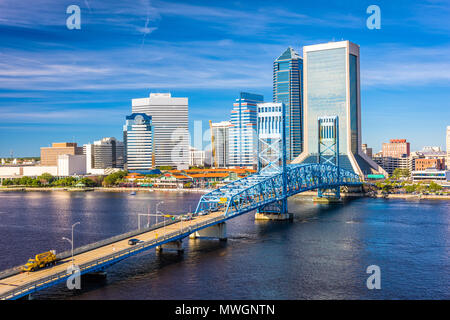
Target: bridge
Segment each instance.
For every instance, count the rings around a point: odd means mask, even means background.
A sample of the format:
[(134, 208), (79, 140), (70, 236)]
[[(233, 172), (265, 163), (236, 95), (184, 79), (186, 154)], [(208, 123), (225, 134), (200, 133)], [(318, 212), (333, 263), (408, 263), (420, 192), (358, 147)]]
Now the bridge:
[[(195, 211), (189, 221), (179, 217), (169, 223), (163, 222), (145, 229), (138, 230), (77, 249), (72, 261), (70, 255), (61, 256), (56, 265), (28, 273), (21, 272), (19, 267), (0, 274), (0, 299), (17, 299), (66, 281), (73, 276), (72, 271), (68, 271), (73, 262), (79, 269), (79, 274), (83, 275), (103, 271), (108, 267), (127, 258), (153, 248), (159, 251), (170, 249), (182, 251), (182, 240), (187, 237), (194, 238), (206, 237), (211, 238), (226, 239), (226, 221), (243, 214), (257, 210), (258, 214), (267, 215), (275, 220), (280, 217), (284, 218), (288, 214), (287, 199), (296, 194), (311, 190), (318, 190), (319, 197), (324, 196), (323, 190), (335, 190), (335, 195), (339, 197), (340, 186), (356, 186), (361, 185), (360, 177), (353, 172), (339, 167), (339, 163), (331, 161), (334, 155), (319, 154), (318, 163), (312, 164), (286, 164), (286, 143), (284, 129), (276, 135), (263, 135), (268, 132), (261, 128), (259, 132), (261, 145), (258, 149), (258, 173), (237, 180), (202, 196)], [(331, 124), (337, 132), (337, 117), (323, 119), (324, 130)], [(281, 117), (275, 116), (284, 125), (284, 104), (280, 107)], [(141, 241), (135, 245), (129, 245), (128, 240), (137, 238)], [(337, 135), (331, 135), (331, 141), (336, 145)], [(329, 153), (331, 144), (324, 150)], [(282, 125), (270, 127), (286, 128)], [(338, 153), (334, 152), (335, 159)], [(324, 157), (325, 161), (320, 161)]]

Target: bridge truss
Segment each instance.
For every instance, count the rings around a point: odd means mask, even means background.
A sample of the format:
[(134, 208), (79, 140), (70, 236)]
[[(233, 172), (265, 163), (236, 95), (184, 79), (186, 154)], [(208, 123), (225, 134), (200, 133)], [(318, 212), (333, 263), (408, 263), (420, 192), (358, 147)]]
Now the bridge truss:
[(360, 176), (353, 172), (330, 164), (291, 164), (286, 166), (286, 192), (283, 192), (283, 172), (279, 173), (260, 171), (259, 173), (237, 180), (210, 192), (202, 196), (196, 209), (196, 214), (199, 214), (223, 210), (226, 217), (231, 217), (245, 213), (278, 202), (283, 201), (289, 197), (302, 192), (317, 189), (331, 189), (343, 186), (356, 186), (361, 184)]

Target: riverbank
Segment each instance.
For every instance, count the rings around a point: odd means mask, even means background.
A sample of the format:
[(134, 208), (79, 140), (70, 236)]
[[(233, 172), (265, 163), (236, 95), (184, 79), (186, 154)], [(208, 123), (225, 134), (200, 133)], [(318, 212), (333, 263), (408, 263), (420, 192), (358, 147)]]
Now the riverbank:
[(193, 188), (179, 189), (174, 189), (166, 188), (168, 189), (159, 188), (155, 189), (147, 188), (139, 188), (129, 187), (125, 188), (121, 187), (106, 187), (84, 188), (74, 188), (48, 187), (0, 187), (0, 191), (8, 192), (16, 191), (25, 191), (23, 192), (32, 191), (59, 192), (127, 192), (125, 193), (134, 192), (159, 192), (157, 191), (166, 192), (182, 192), (205, 193), (212, 191), (208, 189)]
[[(345, 198), (366, 197), (371, 198), (398, 199), (413, 200), (419, 200), (423, 199), (432, 200), (450, 200), (450, 194), (444, 195), (425, 195), (403, 194), (385, 194), (387, 195), (379, 194), (375, 194), (377, 195), (366, 193), (341, 193), (341, 198)], [(306, 192), (300, 193), (291, 198), (300, 197), (310, 197), (317, 196), (317, 191), (307, 191)]]
[[(22, 191), (26, 192), (31, 191), (60, 192), (124, 192), (128, 193), (133, 192), (139, 193), (158, 192), (177, 192), (200, 193), (207, 193), (211, 191), (210, 189), (191, 188), (181, 189), (174, 189), (166, 188), (168, 189), (157, 188), (159, 189), (130, 187), (125, 188), (121, 187), (106, 187), (84, 188), (77, 188), (45, 187), (0, 187), (0, 192), (13, 192)], [(438, 200), (450, 200), (450, 194), (444, 195), (425, 195), (403, 194), (382, 194), (352, 193), (341, 193), (341, 198), (351, 198), (366, 197), (390, 199), (421, 200), (419, 199)], [(306, 191), (290, 197), (294, 199), (297, 197), (313, 197), (317, 195), (317, 191)]]

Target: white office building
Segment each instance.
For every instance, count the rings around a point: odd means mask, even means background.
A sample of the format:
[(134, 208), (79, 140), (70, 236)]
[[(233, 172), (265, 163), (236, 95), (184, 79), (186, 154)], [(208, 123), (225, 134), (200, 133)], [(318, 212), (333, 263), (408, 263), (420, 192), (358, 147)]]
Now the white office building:
[(193, 166), (202, 167), (205, 165), (205, 151), (201, 150), (199, 150), (191, 146), (189, 148), (190, 159), (189, 157), (189, 166)]
[(229, 148), (229, 130), (231, 125), (231, 121), (221, 121), (223, 122), (211, 123), (211, 133), (212, 135), (211, 140), (214, 140), (212, 147), (214, 148), (214, 152), (213, 159), (211, 159), (211, 166), (219, 168), (225, 168), (228, 166)]
[(101, 140), (96, 141), (91, 144), (85, 144), (83, 147), (83, 152), (86, 156), (86, 168), (87, 172), (91, 173), (95, 173), (99, 170), (111, 168), (124, 168), (124, 154), (125, 148), (123, 142), (119, 141), (113, 137), (108, 137)]
[(144, 113), (134, 113), (131, 115), (126, 117), (126, 123), (123, 128), (124, 141), (125, 147), (125, 170), (151, 170), (154, 166), (153, 131), (152, 122), (152, 118)]
[(82, 175), (86, 174), (86, 155), (77, 155), (65, 154), (58, 156), (58, 176), (65, 176)]
[(132, 99), (132, 113), (145, 113), (152, 118), (154, 148), (155, 156), (155, 166), (168, 166), (186, 167), (189, 163), (189, 143), (188, 120), (188, 98), (178, 98), (172, 97), (170, 93), (151, 93), (149, 98)]

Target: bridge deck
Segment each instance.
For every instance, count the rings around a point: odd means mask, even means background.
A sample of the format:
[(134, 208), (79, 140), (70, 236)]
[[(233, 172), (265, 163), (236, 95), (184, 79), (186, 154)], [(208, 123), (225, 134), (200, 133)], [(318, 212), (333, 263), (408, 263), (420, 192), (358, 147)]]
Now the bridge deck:
[[(132, 254), (133, 250), (137, 253), (180, 238), (186, 237), (191, 233), (226, 219), (222, 211), (218, 211), (202, 216), (197, 216), (189, 221), (180, 221), (167, 226), (132, 237), (83, 253), (74, 256), (74, 264), (80, 267), (81, 274), (86, 273), (94, 267), (88, 268), (91, 262), (100, 267), (108, 262), (117, 262)], [(66, 270), (71, 264), (71, 257), (58, 261), (57, 265), (32, 272), (24, 272), (0, 280), (0, 298), (5, 299), (16, 298), (38, 290), (44, 287), (47, 287), (56, 282), (60, 282), (68, 277)], [(128, 239), (136, 238), (145, 242), (131, 247), (128, 243)], [(99, 260), (102, 262), (96, 264)]]

